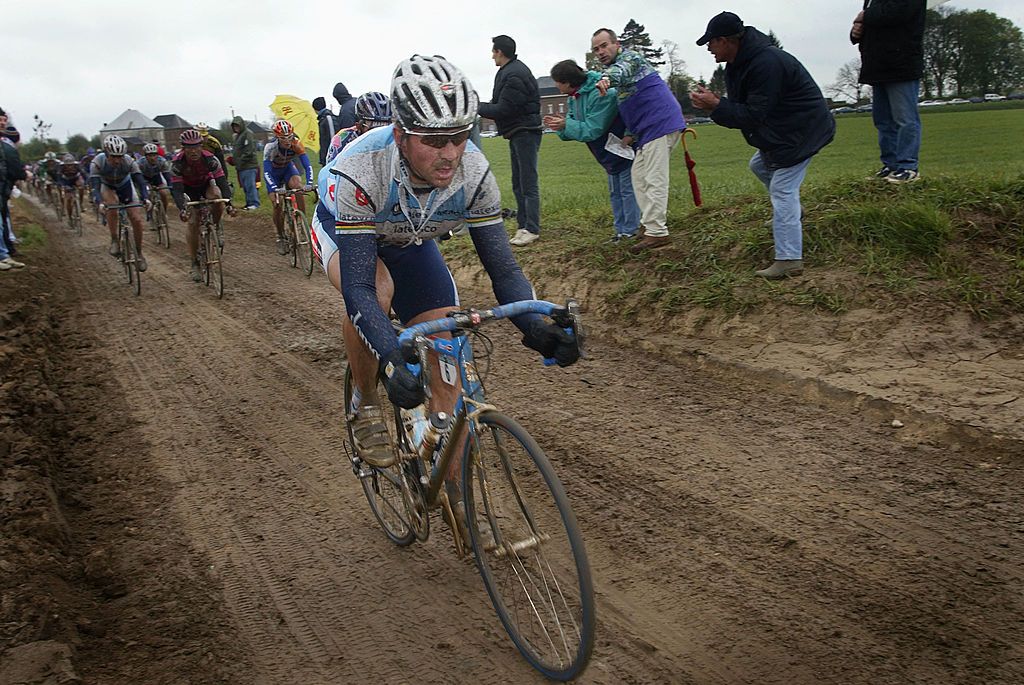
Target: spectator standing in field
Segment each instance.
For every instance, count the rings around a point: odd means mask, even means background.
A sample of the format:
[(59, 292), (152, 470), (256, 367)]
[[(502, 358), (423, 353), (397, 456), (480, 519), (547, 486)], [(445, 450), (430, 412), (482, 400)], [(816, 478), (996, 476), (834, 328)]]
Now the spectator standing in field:
[(919, 180), (918, 170), (921, 129), (917, 100), (924, 68), (923, 43), (927, 0), (864, 0), (862, 11), (854, 19), (850, 35), (851, 42), (859, 45), (861, 56), (860, 82), (872, 86), (872, 114), (878, 137), (882, 167), (874, 177), (894, 183), (905, 183)]
[(778, 279), (801, 274), (803, 269), (800, 188), (812, 157), (834, 138), (835, 123), (820, 90), (802, 64), (790, 54), (774, 46), (766, 35), (751, 26), (745, 26), (738, 16), (730, 12), (722, 12), (711, 19), (703, 36), (697, 40), (697, 45), (705, 45), (719, 63), (726, 63), (725, 77), (727, 96), (721, 97), (701, 87), (689, 95), (694, 108), (710, 111), (711, 118), (719, 125), (740, 130), (749, 144), (757, 149), (748, 165), (768, 190), (773, 208), (772, 223), (775, 249), (773, 264), (754, 273), (768, 279)]
[(257, 147), (252, 135), (247, 126), (247, 122), (240, 116), (235, 116), (232, 121), (231, 128), (234, 134), (233, 145), (232, 161), (236, 168), (239, 183), (243, 190), (245, 197), (245, 210), (254, 210), (260, 206), (259, 195), (256, 184), (259, 174), (259, 161), (257, 153)]
[(356, 98), (350, 94), (346, 86), (339, 81), (334, 87), (332, 94), (339, 104), (339, 110), (336, 131), (353, 126), (357, 123), (358, 117), (356, 113)]
[(559, 91), (567, 97), (567, 116), (548, 115), (544, 117), (544, 126), (556, 131), (561, 139), (585, 142), (593, 155), (607, 173), (615, 234), (610, 242), (617, 243), (623, 239), (635, 237), (640, 219), (640, 211), (634, 195), (631, 178), (632, 160), (610, 151), (606, 148), (610, 132), (621, 139), (624, 135), (625, 127), (618, 113), (616, 91), (612, 87), (604, 97), (597, 91), (596, 84), (602, 74), (584, 71), (574, 60), (563, 60), (552, 67), (550, 75)]
[(330, 142), (337, 133), (344, 128), (339, 125), (339, 117), (333, 113), (326, 103), (325, 97), (317, 97), (312, 102), (313, 108), (316, 112), (318, 122), (319, 138), (319, 158), (321, 167), (326, 166), (326, 157)]
[(507, 35), (492, 37), (492, 58), (498, 70), (494, 83), (491, 101), (479, 103), (479, 115), (494, 120), (499, 134), (509, 141), (513, 192), (516, 197), (518, 230), (510, 240), (511, 245), (524, 246), (538, 240), (540, 231), (540, 197), (537, 165), (542, 136), (539, 89), (535, 78), (529, 68), (517, 58), (515, 41)]
[(667, 217), (670, 177), (670, 153), (677, 147), (686, 126), (680, 105), (655, 68), (639, 53), (622, 47), (614, 31), (603, 27), (592, 35), (592, 50), (605, 69), (595, 86), (603, 96), (612, 86), (617, 89), (618, 108), (626, 129), (626, 142), (637, 150), (631, 172), (632, 184), (640, 211), (644, 237), (629, 249), (637, 255), (645, 250), (662, 248), (670, 244)]
[(20, 143), (20, 134), (16, 128), (10, 123), (9, 118), (5, 111), (0, 107), (0, 138), (5, 138), (15, 144)]
[(12, 258), (13, 248), (13, 234), (10, 230), (11, 224), (8, 203), (17, 182), (27, 177), (19, 154), (14, 143), (7, 134), (8, 124), (6, 114), (0, 109), (0, 141), (0, 272), (24, 267), (24, 264)]

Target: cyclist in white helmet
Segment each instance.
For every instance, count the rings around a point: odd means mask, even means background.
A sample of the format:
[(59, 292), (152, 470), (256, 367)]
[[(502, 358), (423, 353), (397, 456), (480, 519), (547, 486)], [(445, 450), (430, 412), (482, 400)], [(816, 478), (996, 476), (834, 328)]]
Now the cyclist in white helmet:
[[(103, 151), (92, 159), (89, 176), (93, 200), (103, 211), (107, 205), (144, 203), (147, 212), (150, 207), (147, 187), (137, 162), (128, 155), (127, 141), (116, 135), (109, 135), (102, 142)], [(139, 205), (126, 209), (133, 231), (137, 255), (137, 268), (141, 273), (147, 269), (142, 243), (143, 227), (143, 213)], [(117, 210), (106, 210), (106, 219), (111, 238), (110, 254), (115, 257), (120, 256)]]
[[(332, 284), (342, 292), (348, 316), (343, 331), (349, 363), (358, 389), (358, 405), (345, 409), (355, 413), (352, 425), (361, 459), (374, 466), (387, 467), (395, 458), (387, 449), (385, 414), (375, 390), (378, 373), (382, 376), (390, 400), (403, 408), (413, 408), (425, 400), (417, 378), (405, 367), (406, 352), (400, 349), (387, 312), (392, 309), (405, 325), (443, 317), (459, 303), (454, 282), (435, 241), (466, 225), (500, 304), (533, 298), (533, 291), (512, 253), (502, 219), (499, 189), (484, 154), (467, 140), (477, 113), (478, 97), (461, 70), (442, 58), (416, 55), (398, 64), (393, 76), (391, 98), (396, 123), (369, 131), (346, 147), (320, 175), (317, 241), (324, 267)], [(522, 343), (565, 366), (579, 359), (575, 341), (559, 327), (531, 314), (512, 320), (524, 335)], [(453, 411), (456, 389), (440, 381), (431, 385), (431, 411)], [(430, 378), (441, 379), (436, 360)], [(388, 287), (387, 275), (393, 280), (393, 294)]]

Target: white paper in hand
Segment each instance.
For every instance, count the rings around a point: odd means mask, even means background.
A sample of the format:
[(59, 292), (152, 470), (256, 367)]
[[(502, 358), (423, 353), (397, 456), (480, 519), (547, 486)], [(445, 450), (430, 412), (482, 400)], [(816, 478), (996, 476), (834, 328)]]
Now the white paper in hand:
[(612, 133), (609, 133), (605, 147), (606, 150), (618, 156), (631, 160), (635, 158), (635, 153), (633, 149), (623, 143), (622, 139)]

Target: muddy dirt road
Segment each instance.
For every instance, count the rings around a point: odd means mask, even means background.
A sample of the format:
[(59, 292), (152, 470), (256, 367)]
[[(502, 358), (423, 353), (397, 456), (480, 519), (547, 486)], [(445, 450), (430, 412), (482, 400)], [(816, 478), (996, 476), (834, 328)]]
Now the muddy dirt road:
[[(89, 219), (82, 239), (51, 226), (47, 263), (33, 266), (33, 284), (54, 322), (51, 384), (63, 403), (57, 494), (68, 519), (72, 589), (52, 601), (79, 614), (69, 659), (84, 683), (516, 683), (541, 681), (515, 651), (495, 616), (474, 566), (455, 558), (447, 530), (438, 519), (429, 542), (398, 550), (378, 530), (343, 455), (341, 300), (318, 272), (308, 280), (274, 253), (267, 224), (242, 216), (227, 225), (224, 300), (188, 279), (181, 225), (173, 221), (173, 248), (147, 247), (149, 267), (138, 299), (123, 282), (100, 228)], [(1019, 459), (901, 439), (886, 423), (807, 402), (775, 385), (673, 363), (593, 339), (590, 359), (571, 369), (543, 368), (504, 323), (491, 329), (498, 345), (489, 382), (491, 399), (526, 425), (553, 459), (582, 525), (598, 590), (598, 639), (584, 683), (1018, 683), (1024, 681), (1024, 478)], [(85, 559), (99, 544), (110, 558), (107, 582), (98, 584)], [(465, 303), (490, 304), (490, 292), (471, 286), (461, 292)]]

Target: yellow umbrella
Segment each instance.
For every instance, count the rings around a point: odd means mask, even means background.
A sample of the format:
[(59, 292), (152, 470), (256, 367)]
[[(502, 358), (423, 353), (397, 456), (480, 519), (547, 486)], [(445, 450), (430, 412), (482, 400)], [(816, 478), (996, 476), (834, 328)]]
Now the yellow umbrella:
[(310, 102), (292, 95), (281, 94), (276, 96), (269, 107), (278, 118), (284, 119), (291, 123), (298, 138), (306, 148), (314, 153), (319, 152), (319, 130), (317, 116)]

